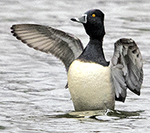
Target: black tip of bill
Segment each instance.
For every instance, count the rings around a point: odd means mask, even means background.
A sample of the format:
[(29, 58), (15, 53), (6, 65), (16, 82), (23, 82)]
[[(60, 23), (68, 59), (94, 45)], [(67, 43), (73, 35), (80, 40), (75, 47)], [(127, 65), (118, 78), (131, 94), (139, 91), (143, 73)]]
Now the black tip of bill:
[(75, 18), (71, 18), (70, 20), (77, 22), (77, 19)]

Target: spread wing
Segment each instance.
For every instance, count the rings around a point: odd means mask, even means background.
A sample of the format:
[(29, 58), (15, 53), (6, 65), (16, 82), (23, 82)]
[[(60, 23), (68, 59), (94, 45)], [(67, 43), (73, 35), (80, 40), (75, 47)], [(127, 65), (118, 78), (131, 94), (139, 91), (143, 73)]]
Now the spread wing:
[(44, 26), (35, 24), (17, 24), (19, 25), (14, 25), (11, 27), (12, 31), (11, 31), (15, 37), (28, 45), (28, 46), (40, 51), (53, 54), (55, 56), (61, 60), (64, 64), (66, 68), (67, 72), (68, 70), (68, 69), (73, 60), (74, 60), (80, 55), (83, 50), (83, 46), (80, 40), (71, 34), (55, 29), (51, 27)]
[(140, 51), (135, 42), (131, 39), (121, 38), (123, 39), (118, 40), (115, 44), (114, 54), (111, 61), (112, 80), (115, 91), (116, 100), (124, 102), (126, 97), (126, 89), (128, 88), (133, 92), (138, 95), (140, 95), (140, 91), (143, 79), (143, 66), (142, 57)]

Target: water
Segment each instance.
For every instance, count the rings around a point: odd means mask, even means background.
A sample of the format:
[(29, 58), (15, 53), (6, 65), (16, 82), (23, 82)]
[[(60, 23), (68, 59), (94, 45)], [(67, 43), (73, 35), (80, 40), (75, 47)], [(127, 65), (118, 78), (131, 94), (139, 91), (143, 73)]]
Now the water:
[[(149, 83), (150, 75), (150, 59), (149, 52), (150, 47), (149, 43), (150, 37), (150, 17), (149, 10), (150, 4), (149, 0), (132, 0), (128, 1), (124, 0), (116, 1), (118, 0), (60, 0), (53, 1), (49, 0), (12, 0), (1, 0), (0, 5), (0, 58), (0, 133), (39, 133), (62, 132), (111, 132), (118, 133), (129, 132), (131, 133), (150, 132), (150, 81)], [(93, 8), (97, 8), (102, 10), (105, 14), (106, 35), (104, 41), (104, 48), (106, 56), (108, 60), (111, 58), (113, 51), (113, 43), (121, 37), (126, 37), (133, 38), (137, 43), (143, 56), (144, 62), (144, 80), (140, 97), (135, 95), (131, 92), (129, 92), (125, 103), (116, 102), (116, 111), (101, 112), (73, 112), (74, 110), (68, 89), (64, 89), (66, 82), (66, 74), (64, 66), (59, 60), (52, 56), (29, 48), (13, 37), (10, 32), (10, 27), (12, 24), (23, 23), (34, 23), (48, 25), (74, 34), (81, 39), (85, 46), (88, 42), (88, 38), (81, 24), (74, 23), (69, 20), (72, 17), (80, 16), (86, 11)], [(90, 117), (91, 113), (96, 115), (94, 117)]]

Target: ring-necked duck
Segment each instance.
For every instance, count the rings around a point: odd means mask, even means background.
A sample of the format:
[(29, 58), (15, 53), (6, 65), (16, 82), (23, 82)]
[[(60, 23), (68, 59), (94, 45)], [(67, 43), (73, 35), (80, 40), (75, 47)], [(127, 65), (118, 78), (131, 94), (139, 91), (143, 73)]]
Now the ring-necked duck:
[(103, 38), (105, 34), (104, 21), (104, 16), (103, 12), (97, 9), (93, 9), (85, 13), (82, 17), (78, 18), (73, 18), (70, 20), (77, 22), (82, 23), (86, 31), (90, 38), (90, 41), (84, 49), (81, 42), (78, 38), (71, 34), (49, 27), (40, 25), (32, 24), (22, 24), (14, 25), (11, 27), (13, 35), (18, 39), (27, 44), (28, 46), (41, 51), (52, 54), (60, 59), (64, 64), (66, 68), (68, 75), (68, 87), (71, 94), (72, 100), (76, 111), (98, 110), (109, 109), (114, 109), (115, 104), (115, 100), (125, 102), (127, 88), (136, 94), (140, 96), (140, 91), (143, 79), (143, 66), (141, 54), (135, 42), (131, 39), (124, 38), (120, 39), (115, 43), (114, 54), (110, 62), (107, 62), (104, 55), (102, 46), (103, 44)]

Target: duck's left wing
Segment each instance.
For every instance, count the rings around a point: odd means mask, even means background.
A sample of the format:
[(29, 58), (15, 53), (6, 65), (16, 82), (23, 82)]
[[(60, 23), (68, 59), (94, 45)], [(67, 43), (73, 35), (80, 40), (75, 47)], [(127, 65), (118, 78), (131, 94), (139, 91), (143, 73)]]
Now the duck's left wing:
[(27, 44), (28, 46), (40, 51), (53, 54), (54, 56), (58, 58), (63, 62), (65, 66), (67, 71), (68, 71), (68, 69), (73, 60), (74, 60), (80, 55), (83, 50), (83, 46), (81, 42), (78, 38), (73, 35), (51, 27), (41, 25), (33, 24), (17, 24), (19, 25), (14, 25), (11, 27), (13, 35), (18, 39)]
[(133, 92), (138, 95), (140, 95), (140, 91), (143, 79), (143, 66), (142, 57), (140, 51), (135, 42), (131, 39), (122, 38), (115, 43), (114, 54), (111, 61), (111, 71), (112, 81), (115, 92), (116, 100), (124, 102), (126, 97), (126, 89), (128, 88)]

